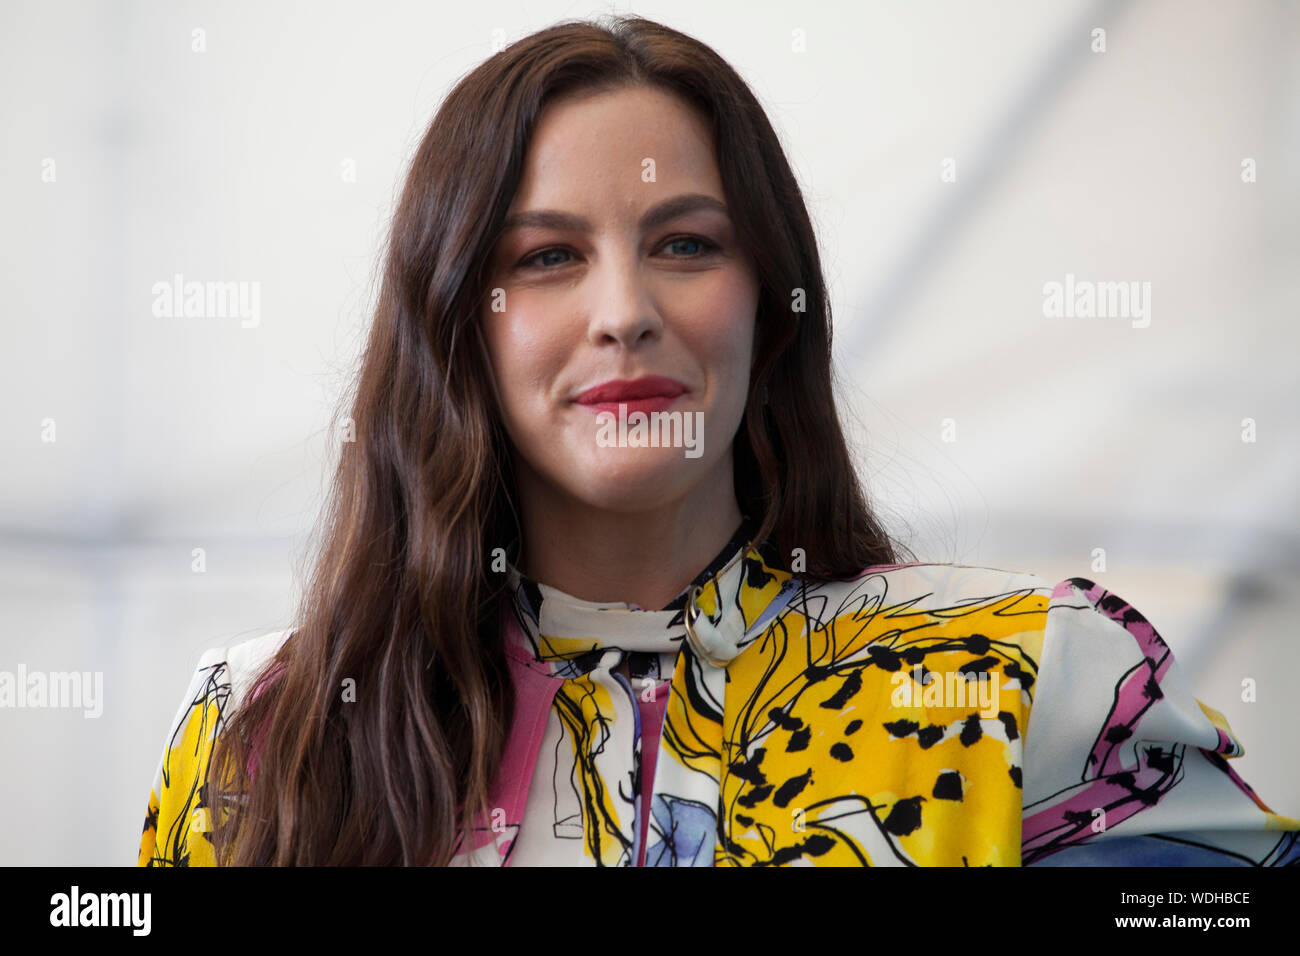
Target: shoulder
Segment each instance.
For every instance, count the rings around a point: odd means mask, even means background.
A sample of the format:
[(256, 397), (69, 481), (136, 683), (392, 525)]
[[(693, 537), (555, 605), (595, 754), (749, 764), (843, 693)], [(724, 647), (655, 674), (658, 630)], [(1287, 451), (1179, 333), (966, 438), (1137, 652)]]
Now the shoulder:
[(180, 866), (211, 865), (214, 861), (213, 849), (207, 837), (212, 825), (207, 786), (214, 743), (253, 682), (291, 633), (284, 629), (231, 645), (207, 649), (200, 657), (168, 730), (153, 783), (138, 859), (141, 866)]
[(1045, 605), (1057, 587), (1051, 580), (1029, 572), (990, 567), (944, 563), (914, 563), (906, 564), (868, 566), (852, 577), (804, 583), (804, 595), (822, 600), (875, 599), (883, 608), (905, 603), (916, 610), (949, 608), (955, 605), (1010, 599), (1030, 599), (1027, 604)]
[(1055, 647), (1063, 655), (1105, 654), (1114, 661), (1167, 656), (1168, 647), (1145, 616), (1125, 598), (1086, 577), (1050, 578), (1026, 571), (942, 562), (870, 566), (851, 578), (806, 584), (802, 589), (804, 607), (819, 611), (818, 617), (837, 617), (851, 611), (858, 620), (867, 609), (895, 623), (891, 630), (941, 625), (1014, 639), (1036, 658)]
[(225, 682), (229, 684), (231, 707), (238, 706), (244, 699), (252, 683), (261, 673), (293, 631), (288, 629), (268, 633), (224, 648), (209, 649), (200, 661), (199, 669), (216, 666), (222, 669)]
[[(948, 563), (915, 563), (866, 567), (854, 577), (800, 583), (781, 612), (787, 624), (810, 632), (829, 631), (893, 669), (893, 655), (917, 657), (929, 645), (967, 652), (975, 662), (990, 654), (1014, 664), (1023, 688), (1029, 693), (1044, 655), (1060, 658), (1082, 653), (1113, 652), (1133, 645), (1146, 620), (1118, 597), (1081, 577), (1058, 581), (1029, 571)], [(1071, 655), (1051, 652), (1055, 645), (1068, 645)], [(807, 622), (792, 622), (791, 615), (802, 617)], [(1134, 629), (1126, 633), (1121, 621)]]
[[(792, 604), (819, 626), (852, 627), (854, 633), (870, 633), (873, 640), (896, 646), (931, 638), (970, 643), (977, 650), (989, 643), (1018, 646), (1040, 674), (1039, 688), (1057, 699), (1081, 699), (1084, 685), (1110, 700), (1117, 682), (1136, 680), (1141, 697), (1148, 698), (1179, 686), (1177, 666), (1169, 647), (1150, 621), (1129, 601), (1088, 577), (1070, 577), (1058, 580), (1028, 572), (981, 566), (921, 563), (868, 567), (852, 578), (805, 585)], [(1228, 754), (1237, 750), (1230, 740), (1218, 741)], [(1143, 680), (1134, 676), (1141, 668)]]
[(183, 710), (196, 703), (200, 697), (211, 697), (219, 692), (232, 708), (244, 699), (252, 683), (291, 634), (291, 630), (280, 630), (230, 645), (210, 648), (202, 653), (191, 679), (191, 691), (183, 705)]
[(171, 724), (168, 745), (169, 753), (184, 741), (190, 745), (179, 749), (179, 755), (190, 756), (219, 733), (235, 708), (241, 704), (251, 685), (290, 634), (287, 629), (268, 633), (236, 644), (208, 649), (201, 655)]
[(1078, 611), (1089, 612), (1090, 620), (1111, 622), (1140, 640), (1150, 639), (1151, 627), (1146, 618), (1129, 602), (1092, 580), (1084, 577), (1052, 578), (1026, 571), (984, 566), (947, 563), (914, 563), (868, 566), (854, 576), (823, 581), (801, 582), (804, 595), (823, 599), (876, 598), (883, 608), (905, 603), (916, 610), (950, 608), (959, 604), (970, 605), (1017, 598), (1017, 613), (1030, 614), (1036, 609), (1043, 614), (1046, 627), (1048, 611), (1058, 631)]
[[(795, 579), (795, 587), (785, 587), (773, 603), (785, 602), (776, 614), (766, 614), (753, 623), (751, 643), (756, 643), (778, 623), (781, 635), (795, 635), (820, 667), (875, 668), (885, 682), (922, 664), (927, 670), (969, 674), (998, 671), (1023, 692), (1023, 709), (1027, 717), (1057, 585), (1045, 577), (1028, 572), (991, 567), (942, 563), (870, 565), (854, 577), (817, 581)], [(780, 647), (772, 643), (767, 653), (779, 653)]]

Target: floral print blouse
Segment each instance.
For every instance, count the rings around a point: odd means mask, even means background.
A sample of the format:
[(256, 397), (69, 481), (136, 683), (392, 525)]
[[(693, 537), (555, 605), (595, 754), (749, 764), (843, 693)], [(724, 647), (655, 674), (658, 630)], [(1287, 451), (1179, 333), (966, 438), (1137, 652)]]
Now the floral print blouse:
[[(1300, 821), (1274, 812), (1230, 766), (1244, 749), (1221, 714), (1194, 697), (1168, 647), (1147, 619), (1120, 597), (1087, 578), (1049, 581), (1028, 573), (946, 564), (873, 565), (850, 579), (811, 584), (783, 569), (748, 518), (720, 553), (667, 608), (583, 601), (508, 569), (509, 597), (501, 609), (517, 706), (488, 820), (477, 820), (475, 845), (461, 848), (455, 865), (689, 866), (1284, 865), (1300, 861)], [(256, 675), (290, 633), (277, 632), (203, 655), (172, 724), (149, 798), (138, 859), (141, 866), (213, 865), (205, 784), (212, 743)]]

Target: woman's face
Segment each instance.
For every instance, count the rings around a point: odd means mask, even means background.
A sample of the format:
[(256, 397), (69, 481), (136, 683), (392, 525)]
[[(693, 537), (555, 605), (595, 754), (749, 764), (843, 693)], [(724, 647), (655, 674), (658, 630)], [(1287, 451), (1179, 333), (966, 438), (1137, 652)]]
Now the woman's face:
[[(731, 445), (746, 404), (759, 288), (753, 267), (735, 241), (707, 124), (683, 102), (657, 89), (635, 87), (554, 101), (540, 116), (505, 230), (493, 253), (483, 327), (506, 429), (516, 451), (516, 475), (526, 499), (531, 491), (557, 501), (628, 513), (668, 505), (701, 491), (703, 483), (724, 482), (728, 496), (732, 490)], [(676, 413), (682, 428), (660, 434), (679, 443), (674, 447), (618, 445), (618, 429), (602, 422), (601, 410), (618, 414), (618, 394), (589, 394), (597, 386), (622, 383), (657, 375), (676, 384), (649, 383), (654, 396), (635, 401), (637, 391), (623, 396), (630, 426), (636, 424), (635, 412)]]

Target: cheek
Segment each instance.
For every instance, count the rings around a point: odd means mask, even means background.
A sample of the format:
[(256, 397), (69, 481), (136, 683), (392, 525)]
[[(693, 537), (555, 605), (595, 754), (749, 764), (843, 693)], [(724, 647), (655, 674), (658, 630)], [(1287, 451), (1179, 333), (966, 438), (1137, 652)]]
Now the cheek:
[(753, 281), (743, 273), (719, 273), (718, 281), (701, 289), (690, 308), (692, 348), (717, 380), (716, 385), (732, 393), (739, 391), (742, 406), (748, 383), (754, 338), (757, 291)]
[(513, 431), (528, 433), (539, 417), (549, 414), (548, 404), (555, 396), (556, 381), (572, 349), (571, 343), (567, 343), (557, 323), (548, 320), (542, 311), (517, 298), (508, 312), (489, 313), (484, 316), (485, 335), (507, 425)]

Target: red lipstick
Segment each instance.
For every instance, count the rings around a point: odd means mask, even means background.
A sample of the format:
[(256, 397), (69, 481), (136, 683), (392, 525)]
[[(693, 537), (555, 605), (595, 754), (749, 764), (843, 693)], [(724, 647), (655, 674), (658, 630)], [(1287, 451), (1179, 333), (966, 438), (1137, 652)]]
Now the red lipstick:
[(617, 379), (608, 381), (587, 389), (575, 397), (575, 402), (596, 412), (609, 411), (617, 416), (620, 404), (626, 405), (628, 414), (634, 411), (648, 412), (665, 410), (679, 396), (687, 391), (686, 386), (677, 380), (663, 376), (648, 375), (636, 379), (628, 380)]

